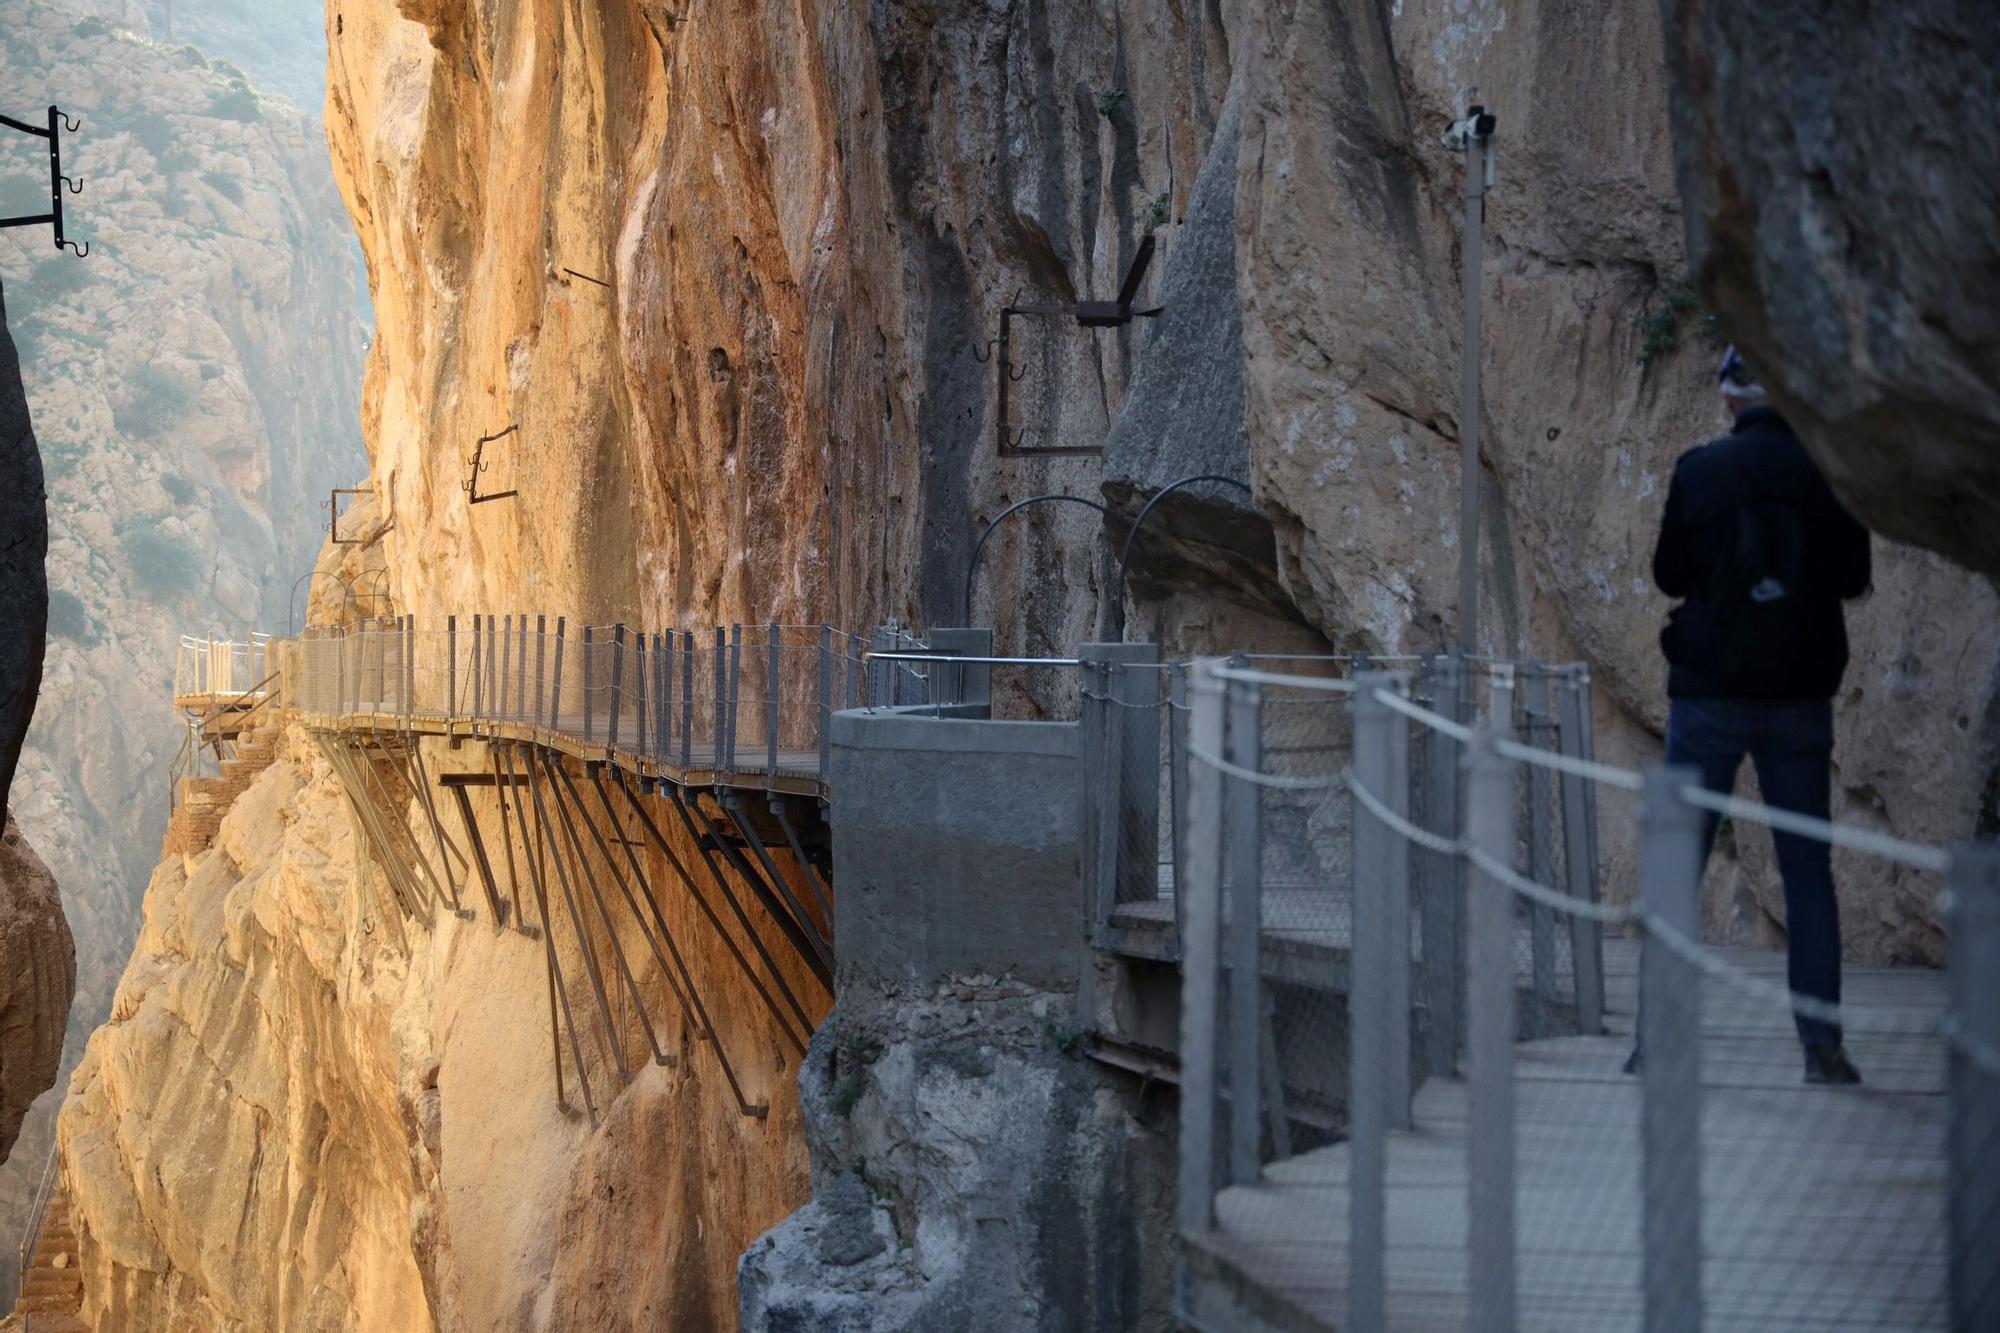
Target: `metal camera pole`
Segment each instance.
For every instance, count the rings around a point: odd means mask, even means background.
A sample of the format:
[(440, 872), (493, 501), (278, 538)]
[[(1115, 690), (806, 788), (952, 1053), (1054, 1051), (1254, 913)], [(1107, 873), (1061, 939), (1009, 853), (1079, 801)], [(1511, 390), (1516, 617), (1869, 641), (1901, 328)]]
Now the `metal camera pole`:
[(1449, 149), (1467, 154), (1464, 182), (1465, 204), (1462, 267), (1464, 330), (1462, 346), (1460, 580), (1458, 647), (1467, 656), (1477, 652), (1477, 624), (1479, 516), (1479, 429), (1481, 418), (1480, 346), (1481, 342), (1481, 273), (1484, 197), (1494, 180), (1494, 132), (1497, 118), (1476, 102), (1444, 134), (1442, 142)]

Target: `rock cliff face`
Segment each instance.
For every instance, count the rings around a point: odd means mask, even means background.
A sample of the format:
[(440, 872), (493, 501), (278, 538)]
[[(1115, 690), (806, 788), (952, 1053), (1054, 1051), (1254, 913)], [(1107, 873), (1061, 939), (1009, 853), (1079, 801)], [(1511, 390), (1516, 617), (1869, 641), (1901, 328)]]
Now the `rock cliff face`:
[(2000, 96), (2000, 12), (1975, 0), (1928, 0), (1891, 6), (1790, 2), (1744, 9), (1702, 0), (1670, 0), (1662, 5), (1669, 32), (1675, 134), (1689, 242), (1705, 297), (1749, 351), (1855, 513), (1883, 534), (1945, 554), (1990, 576), (2000, 572), (2000, 330), (1987, 295), (2000, 280), (2000, 127), (1969, 110)]
[[(73, 1065), (88, 1030), (105, 1016), (137, 927), (139, 896), (159, 852), (168, 770), (183, 734), (166, 701), (180, 634), (283, 628), (293, 578), (308, 567), (326, 528), (317, 502), (366, 470), (357, 421), (361, 341), (346, 231), (316, 121), (255, 91), (238, 68), (124, 32), (116, 2), (23, 0), (0, 8), (0, 107), (15, 115), (56, 102), (83, 123), (64, 143), (64, 168), (85, 187), (67, 202), (70, 235), (94, 246), (85, 260), (53, 251), (45, 228), (0, 231), (0, 266), (48, 476), (50, 614), (41, 701), (14, 786), (13, 813), (62, 883), (77, 942), (77, 993), (66, 1060)], [(47, 1157), (56, 1098), (29, 1117), (17, 1157), (0, 1175), (0, 1224), (11, 1231)], [(30, 212), (47, 193), (42, 143), (8, 132), (0, 213)], [(12, 1247), (0, 1252), (0, 1299), (11, 1288)], [(201, 36), (183, 18), (180, 41)], [(37, 492), (9, 486), (9, 501)]]
[[(328, 139), (367, 258), (379, 324), (362, 396), (374, 494), (357, 516), (381, 541), (341, 562), (379, 561), (398, 612), (539, 611), (658, 627), (734, 620), (959, 622), (965, 565), (981, 524), (1027, 496), (1057, 491), (1110, 502), (1115, 533), (1158, 487), (1193, 472), (1224, 476), (1158, 511), (1121, 608), (1110, 608), (1098, 519), (1079, 506), (1034, 509), (992, 542), (970, 608), (1014, 651), (1061, 649), (1123, 615), (1176, 650), (1260, 644), (1396, 652), (1442, 647), (1456, 589), (1459, 162), (1435, 142), (1473, 84), (1502, 117), (1501, 183), (1488, 206), (1483, 647), (1593, 663), (1601, 750), (1622, 762), (1655, 758), (1665, 709), (1646, 556), (1674, 455), (1723, 426), (1709, 395), (1711, 351), (1688, 301), (1659, 12), (1632, 0), (1585, 26), (1566, 10), (1459, 0), (850, 5), (604, 3), (570, 8), (350, 0), (329, 7)], [(693, 1060), (636, 1078), (593, 1132), (553, 1110), (534, 950), (481, 924), (406, 929), (359, 864), (325, 773), (296, 740), (199, 861), (156, 872), (144, 941), (62, 1121), (94, 1317), (199, 1326), (539, 1328), (726, 1324), (735, 1308), (735, 1255), (808, 1192), (793, 1063), (743, 993), (716, 1006), (756, 1059), (770, 1120), (746, 1121)], [(932, 1310), (908, 1294), (933, 1275), (1033, 1299), (1019, 1322), (1059, 1327), (1073, 1311), (1019, 1270), (946, 1272), (899, 1243), (969, 1223), (956, 1188), (1005, 1195), (977, 1148), (1099, 1173), (1128, 1160), (1117, 1112), (1093, 1105), (1006, 997), (966, 1006), (863, 1000), (839, 1012), (804, 1083), (818, 1203), (746, 1265), (745, 1311), (765, 1322), (851, 1318), (864, 1291), (921, 1322)], [(1936, 840), (1970, 832), (1999, 735), (2000, 616), (1988, 584), (1933, 557), (1883, 545), (1876, 596), (1855, 609), (1857, 660), (1841, 700), (1837, 813)], [(1934, 885), (1843, 862), (1856, 955), (1934, 957)], [(1000, 308), (1110, 296), (1150, 231), (1161, 249), (1137, 302), (1164, 311), (1112, 330), (1026, 316), (996, 364)], [(1779, 899), (1756, 843), (1717, 867), (1708, 924), (1719, 937), (1767, 934)], [(841, 1051), (877, 1056), (871, 1086), (915, 1101), (837, 1125)], [(1031, 1142), (981, 1116), (1004, 1093), (1074, 1116), (1076, 1135)], [(1001, 457), (995, 387), (1007, 377), (1010, 447), (1104, 446), (1104, 456)], [(221, 1107), (181, 1139), (139, 1101), (171, 1105)], [(969, 1013), (1000, 1035), (986, 1052), (929, 1029)], [(1019, 704), (1063, 706), (1061, 683), (1003, 680)], [(1606, 798), (1614, 895), (1631, 821)], [(812, 1254), (844, 1275), (814, 1290)], [(468, 505), (465, 482), (514, 498)]]
[(35, 709), (45, 629), (47, 587), (44, 566), (46, 523), (41, 464), (6, 316), (4, 296), (0, 296), (0, 492), (0, 598), (0, 820), (4, 820), (4, 837), (0, 839), (0, 993), (0, 1162), (6, 1161), (31, 1103), (54, 1083), (75, 982), (74, 946), (52, 877), (16, 827), (9, 806), (10, 788), (20, 750)]
[[(804, 1167), (790, 1062), (776, 1051), (738, 1068), (749, 1093), (772, 1103), (767, 1120), (719, 1113), (712, 1068), (685, 1026), (671, 1036), (675, 1067), (644, 1067), (594, 1129), (580, 1112), (559, 1110), (550, 1071), (541, 943), (444, 912), (432, 931), (402, 917), (376, 863), (362, 856), (338, 785), (310, 738), (292, 729), (273, 763), (230, 808), (209, 851), (166, 859), (148, 888), (144, 927), (112, 1008), (73, 1077), (60, 1124), (62, 1152), (85, 1269), (85, 1316), (96, 1328), (289, 1329), (631, 1328), (727, 1326), (736, 1252), (794, 1205)], [(753, 1000), (719, 981), (712, 992), (719, 1039), (742, 1054)], [(691, 950), (696, 975), (727, 964)], [(698, 934), (667, 905), (680, 939)]]

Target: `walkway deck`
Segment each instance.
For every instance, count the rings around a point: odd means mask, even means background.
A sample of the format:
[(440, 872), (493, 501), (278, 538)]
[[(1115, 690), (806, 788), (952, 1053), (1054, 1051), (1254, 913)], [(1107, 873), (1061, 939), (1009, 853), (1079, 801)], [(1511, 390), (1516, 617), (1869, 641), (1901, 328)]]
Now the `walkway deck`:
[[(1849, 1049), (1869, 1082), (1861, 1090), (1806, 1087), (1789, 1015), (1712, 982), (1705, 987), (1702, 1170), (1706, 1328), (1743, 1330), (1912, 1329), (1944, 1326), (1946, 1281), (1945, 1052), (1935, 1038), (1849, 1036)], [(1640, 1102), (1638, 1083), (1620, 1073), (1635, 1014), (1637, 945), (1606, 941), (1608, 1036), (1537, 1041), (1516, 1047), (1519, 1323), (1522, 1328), (1585, 1331), (1637, 1329), (1641, 1313)], [(1189, 1247), (1197, 1311), (1219, 1328), (1334, 1329), (1346, 1324), (1347, 1149), (1339, 1145), (1271, 1166), (1257, 1185), (1230, 1188), (1217, 1197), (1218, 1229)], [(1411, 1131), (1390, 1138), (1388, 1170), (1389, 1324), (1399, 1329), (1463, 1329), (1466, 1315), (1466, 1088), (1459, 1080), (1431, 1080), (1417, 1095)], [(1844, 999), (1850, 1010), (1935, 1016), (1945, 1004), (1945, 975), (1923, 969), (1848, 969)], [(1781, 982), (1783, 955), (1752, 950), (1718, 950), (1738, 967)]]

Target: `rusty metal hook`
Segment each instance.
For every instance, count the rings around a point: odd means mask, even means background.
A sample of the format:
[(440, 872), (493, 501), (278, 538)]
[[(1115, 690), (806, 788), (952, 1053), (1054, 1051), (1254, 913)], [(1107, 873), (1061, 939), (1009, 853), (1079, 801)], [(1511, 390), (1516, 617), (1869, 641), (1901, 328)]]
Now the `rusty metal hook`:
[(72, 179), (64, 174), (58, 178), (63, 184), (68, 186), (72, 194), (81, 194), (85, 181), (81, 178)]
[(57, 110), (56, 113), (62, 121), (66, 132), (75, 133), (81, 129), (81, 121), (71, 117), (68, 113)]
[(58, 248), (70, 250), (79, 258), (88, 258), (91, 248), (89, 242), (81, 243), (66, 240), (59, 243)]
[(1019, 382), (1025, 377), (1025, 367), (1017, 369), (1010, 364), (1006, 368), (1006, 372), (1011, 382)]
[(998, 344), (998, 339), (987, 339), (983, 343), (975, 341), (972, 346), (972, 353), (976, 361), (982, 364), (990, 363), (992, 356), (992, 349)]

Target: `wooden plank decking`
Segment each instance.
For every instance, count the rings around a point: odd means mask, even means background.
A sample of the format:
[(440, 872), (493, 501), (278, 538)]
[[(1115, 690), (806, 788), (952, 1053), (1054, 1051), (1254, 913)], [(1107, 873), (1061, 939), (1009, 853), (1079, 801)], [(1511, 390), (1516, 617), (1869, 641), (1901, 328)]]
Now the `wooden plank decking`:
[[(1704, 987), (1702, 1143), (1703, 1299), (1710, 1330), (1935, 1329), (1946, 1320), (1945, 1053), (1936, 1038), (1849, 1035), (1848, 1048), (1868, 1081), (1862, 1089), (1806, 1087), (1790, 1017), (1757, 999), (1712, 983)], [(1606, 941), (1608, 1035), (1532, 1042), (1516, 1047), (1518, 1323), (1522, 1329), (1610, 1330), (1637, 1329), (1641, 1311), (1640, 1091), (1621, 1071), (1635, 1008), (1636, 944)], [(1347, 1150), (1338, 1145), (1269, 1166), (1259, 1184), (1226, 1189), (1217, 1199), (1217, 1229), (1189, 1242), (1194, 1308), (1232, 1328), (1335, 1329), (1346, 1325)], [(1459, 1080), (1431, 1080), (1416, 1096), (1412, 1131), (1391, 1135), (1388, 1166), (1389, 1323), (1393, 1329), (1463, 1329), (1466, 1312), (1466, 1094)], [(1849, 1010), (1925, 1018), (1943, 1011), (1944, 977), (1923, 969), (1848, 969), (1844, 999)], [(1782, 954), (1731, 949), (1727, 959), (1765, 978), (1783, 980)]]

